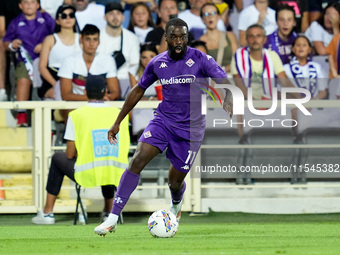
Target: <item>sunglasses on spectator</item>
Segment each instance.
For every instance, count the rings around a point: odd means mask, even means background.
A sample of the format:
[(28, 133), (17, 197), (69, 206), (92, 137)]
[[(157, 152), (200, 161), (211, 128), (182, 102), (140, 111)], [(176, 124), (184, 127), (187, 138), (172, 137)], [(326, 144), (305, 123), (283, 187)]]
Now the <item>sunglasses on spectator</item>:
[(66, 19), (68, 17), (72, 19), (75, 18), (75, 13), (73, 12), (68, 14), (64, 13), (60, 13), (59, 16), (61, 19)]
[(203, 15), (205, 17), (213, 16), (217, 14), (218, 13), (214, 11), (212, 12), (204, 12)]

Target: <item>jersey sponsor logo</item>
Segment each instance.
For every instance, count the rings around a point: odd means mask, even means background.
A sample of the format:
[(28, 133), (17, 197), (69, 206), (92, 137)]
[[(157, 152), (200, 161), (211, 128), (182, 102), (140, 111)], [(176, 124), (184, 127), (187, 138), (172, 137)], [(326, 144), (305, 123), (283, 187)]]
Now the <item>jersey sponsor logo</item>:
[(195, 75), (185, 74), (186, 75), (181, 75), (169, 78), (170, 79), (164, 79), (166, 78), (160, 79), (162, 85), (179, 84), (189, 83), (193, 83), (196, 79)]
[(181, 169), (188, 170), (189, 170), (189, 165), (184, 165), (186, 166), (181, 167)]
[(205, 56), (207, 56), (207, 60), (213, 59), (212, 58), (212, 56), (208, 55)]
[(190, 59), (186, 61), (186, 65), (190, 67), (194, 65), (195, 63), (191, 58)]
[(21, 21), (20, 23), (19, 21), (18, 27), (25, 26), (26, 25), (25, 22)]
[(164, 62), (162, 62), (160, 66), (159, 67), (159, 68), (163, 68), (167, 67), (166, 63)]
[(148, 131), (144, 133), (144, 137), (147, 138), (151, 137), (152, 136), (150, 131)]

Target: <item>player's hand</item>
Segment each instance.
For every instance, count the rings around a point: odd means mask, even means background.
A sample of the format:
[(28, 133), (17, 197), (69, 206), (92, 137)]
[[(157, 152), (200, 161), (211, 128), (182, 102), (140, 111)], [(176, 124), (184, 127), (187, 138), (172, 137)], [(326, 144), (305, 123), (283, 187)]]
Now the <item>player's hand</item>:
[(116, 135), (119, 131), (119, 125), (115, 123), (114, 123), (110, 129), (109, 128), (108, 135), (108, 140), (110, 143), (110, 144), (114, 145), (118, 143)]
[(227, 93), (229, 94), (224, 98), (223, 107), (223, 108), (230, 116), (231, 119), (233, 115), (233, 101), (231, 93)]
[(19, 39), (16, 39), (12, 41), (12, 47), (15, 49), (21, 48), (20, 47), (22, 43), (23, 42)]

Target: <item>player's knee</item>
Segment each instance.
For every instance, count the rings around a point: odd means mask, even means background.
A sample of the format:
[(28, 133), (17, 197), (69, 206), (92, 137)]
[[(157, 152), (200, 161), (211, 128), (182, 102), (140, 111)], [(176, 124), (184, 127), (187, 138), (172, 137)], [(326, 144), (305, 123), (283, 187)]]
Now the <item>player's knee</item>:
[(128, 169), (132, 172), (136, 174), (138, 174), (142, 171), (146, 164), (146, 159), (145, 159), (142, 157), (135, 156), (130, 162)]
[(182, 183), (182, 181), (174, 180), (169, 180), (168, 183), (168, 185), (170, 189), (172, 192), (176, 192), (180, 190), (182, 186), (183, 181)]

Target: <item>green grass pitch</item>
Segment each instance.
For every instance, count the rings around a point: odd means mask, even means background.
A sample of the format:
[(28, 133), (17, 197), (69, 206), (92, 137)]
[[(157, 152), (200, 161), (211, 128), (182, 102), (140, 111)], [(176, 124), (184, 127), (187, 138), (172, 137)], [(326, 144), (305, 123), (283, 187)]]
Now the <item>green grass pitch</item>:
[(116, 233), (109, 234), (105, 237), (101, 237), (94, 234), (93, 229), (97, 225), (98, 215), (90, 215), (90, 223), (84, 226), (78, 225), (72, 225), (72, 215), (56, 215), (57, 224), (50, 226), (35, 226), (30, 223), (32, 215), (0, 215), (0, 254), (83, 254), (129, 254), (148, 255), (169, 254), (173, 255), (182, 254), (237, 254), (251, 255), (256, 254), (289, 254), (298, 255), (317, 254), (324, 255), (329, 254), (340, 255), (340, 214), (298, 215), (268, 215), (237, 213), (211, 213), (196, 217), (191, 217), (185, 212), (181, 220), (178, 233), (172, 238), (166, 239), (154, 238), (148, 233), (147, 224), (148, 214), (125, 216), (125, 224), (119, 225)]

